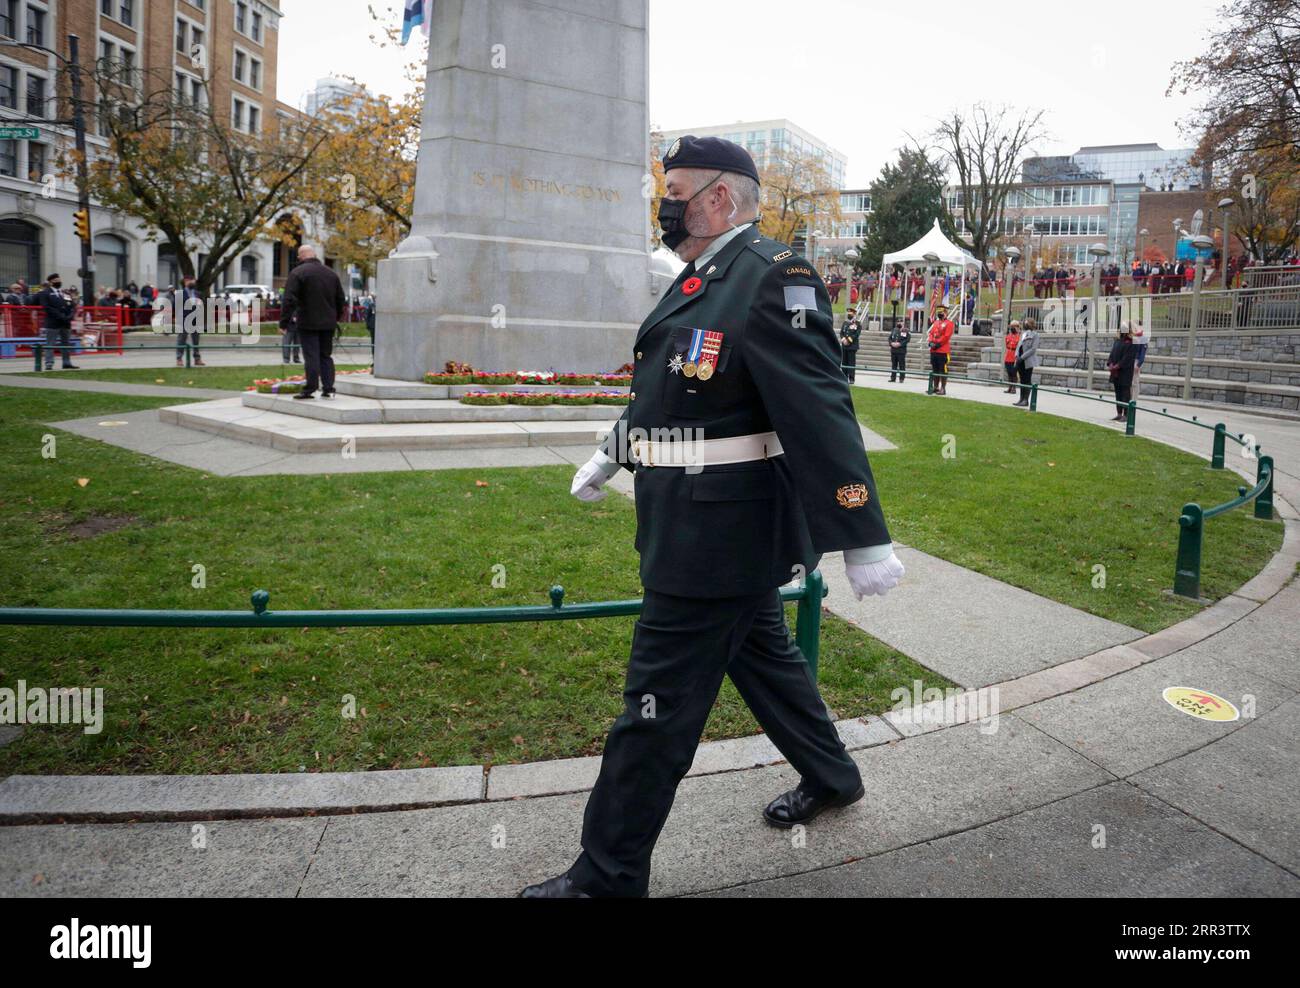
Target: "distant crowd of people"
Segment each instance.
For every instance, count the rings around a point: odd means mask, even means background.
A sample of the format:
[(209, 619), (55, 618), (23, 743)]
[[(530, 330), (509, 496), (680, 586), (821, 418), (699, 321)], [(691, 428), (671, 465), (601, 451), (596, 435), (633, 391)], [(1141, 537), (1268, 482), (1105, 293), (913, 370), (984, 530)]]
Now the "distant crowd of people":
[[(51, 274), (42, 285), (33, 289), (22, 279), (12, 283), (7, 291), (0, 293), (0, 306), (17, 306), (31, 311), (23, 316), (23, 326), (30, 324), (30, 333), (45, 336), (45, 367), (52, 370), (56, 350), (62, 352), (62, 367), (73, 369), (71, 331), (74, 316), (89, 309), (91, 316), (104, 321), (111, 313), (103, 310), (125, 309), (118, 326), (149, 326), (161, 301), (165, 301), (176, 315), (176, 366), (183, 366), (187, 345), (195, 366), (204, 366), (200, 346), (201, 334), (206, 323), (206, 311), (195, 278), (187, 275), (179, 288), (171, 285), (160, 289), (148, 283), (139, 287), (133, 281), (123, 288), (100, 286), (96, 298), (85, 304), (76, 285), (64, 287), (59, 274)], [(270, 303), (263, 317), (282, 321), (281, 349), (283, 363), (302, 363), (302, 345), (295, 311), (286, 321), (282, 319), (285, 291), (283, 287), (265, 299)], [(368, 294), (344, 304), (338, 319), (364, 323), (373, 346), (375, 337), (376, 305), (374, 294)], [(195, 319), (185, 321), (185, 312), (197, 311)], [(5, 331), (4, 335), (29, 335)], [(198, 329), (185, 329), (196, 324)]]

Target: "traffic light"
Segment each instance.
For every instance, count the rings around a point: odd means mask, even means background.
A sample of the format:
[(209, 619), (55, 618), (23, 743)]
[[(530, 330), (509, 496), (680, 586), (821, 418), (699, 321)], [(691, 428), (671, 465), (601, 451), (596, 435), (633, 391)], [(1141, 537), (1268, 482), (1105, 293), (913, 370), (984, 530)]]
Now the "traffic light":
[(80, 209), (74, 212), (74, 224), (76, 233), (79, 238), (84, 241), (89, 241), (91, 236), (89, 212), (85, 209)]

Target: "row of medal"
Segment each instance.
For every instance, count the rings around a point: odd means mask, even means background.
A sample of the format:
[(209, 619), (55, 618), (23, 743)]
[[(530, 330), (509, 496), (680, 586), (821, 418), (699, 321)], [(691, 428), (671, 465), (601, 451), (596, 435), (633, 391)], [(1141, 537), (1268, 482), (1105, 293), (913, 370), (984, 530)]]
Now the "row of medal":
[(702, 381), (710, 380), (715, 371), (723, 337), (721, 332), (692, 329), (692, 338), (684, 356), (682, 352), (675, 353), (668, 368), (675, 373), (679, 370), (686, 378), (696, 378)]

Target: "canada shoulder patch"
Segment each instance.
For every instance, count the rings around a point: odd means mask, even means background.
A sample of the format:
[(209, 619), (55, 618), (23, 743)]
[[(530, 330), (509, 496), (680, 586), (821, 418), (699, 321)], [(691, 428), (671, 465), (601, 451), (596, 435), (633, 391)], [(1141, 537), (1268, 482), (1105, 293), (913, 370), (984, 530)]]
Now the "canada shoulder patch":
[(870, 495), (866, 485), (861, 483), (842, 486), (836, 492), (836, 498), (841, 507), (848, 509), (854, 509), (864, 507), (869, 501)]
[(785, 276), (801, 275), (809, 278), (813, 277), (813, 271), (808, 266), (793, 265), (785, 269)]

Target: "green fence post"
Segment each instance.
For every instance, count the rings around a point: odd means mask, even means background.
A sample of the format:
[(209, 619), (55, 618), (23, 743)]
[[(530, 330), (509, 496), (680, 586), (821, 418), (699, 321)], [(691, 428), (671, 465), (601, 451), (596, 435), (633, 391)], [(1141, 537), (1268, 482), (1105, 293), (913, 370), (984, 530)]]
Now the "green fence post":
[(1136, 400), (1130, 400), (1127, 405), (1126, 414), (1126, 436), (1131, 437), (1135, 435), (1137, 404)]
[(1225, 463), (1226, 424), (1220, 423), (1215, 426), (1211, 465), (1211, 469), (1224, 469)]
[(926, 394), (929, 395), (934, 393), (934, 373), (932, 369), (928, 374)]
[(819, 570), (814, 570), (804, 579), (804, 592), (797, 605), (795, 642), (806, 659), (813, 680), (816, 681), (818, 673), (822, 600), (826, 592), (824, 579)]
[(1257, 497), (1255, 501), (1255, 518), (1271, 520), (1274, 514), (1273, 495), (1274, 482), (1273, 477), (1273, 457), (1265, 455), (1258, 458), (1257, 484), (1264, 480), (1267, 473), (1267, 480), (1264, 488)]
[(1195, 599), (1200, 599), (1200, 586), (1202, 539), (1204, 524), (1203, 511), (1199, 504), (1189, 502), (1184, 507), (1179, 519), (1180, 531), (1174, 582), (1174, 594)]
[(34, 369), (35, 372), (40, 372), (42, 369), (42, 364), (43, 346), (40, 342), (33, 345), (34, 361), (35, 362)]
[(187, 341), (184, 345), (184, 365), (187, 369), (192, 367), (192, 356), (191, 345)]
[(1030, 387), (1029, 411), (1034, 412), (1037, 410), (1038, 390), (1038, 383), (1033, 383)]

